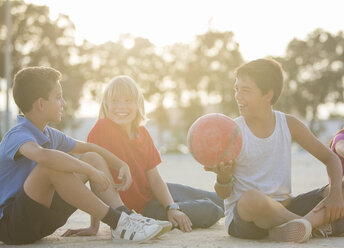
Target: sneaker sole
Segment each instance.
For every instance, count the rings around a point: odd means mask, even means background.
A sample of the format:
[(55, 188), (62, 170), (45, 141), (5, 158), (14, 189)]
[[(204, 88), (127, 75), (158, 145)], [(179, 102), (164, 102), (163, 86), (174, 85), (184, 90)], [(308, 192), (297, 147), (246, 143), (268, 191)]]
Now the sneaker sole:
[(162, 229), (154, 238), (157, 238), (164, 234), (168, 232), (172, 229), (172, 224), (168, 224), (170, 225), (161, 225)]
[(302, 243), (306, 241), (310, 238), (312, 230), (312, 226), (311, 225), (307, 220), (303, 219), (296, 219), (275, 227), (269, 230), (269, 238), (272, 240), (280, 242), (291, 242)]
[(112, 238), (112, 240), (116, 243), (142, 243), (151, 239), (157, 236), (157, 234), (158, 234), (162, 231), (163, 227), (159, 226), (159, 228), (153, 233), (149, 236), (148, 235), (145, 239), (139, 240), (134, 240), (120, 239), (116, 239)]

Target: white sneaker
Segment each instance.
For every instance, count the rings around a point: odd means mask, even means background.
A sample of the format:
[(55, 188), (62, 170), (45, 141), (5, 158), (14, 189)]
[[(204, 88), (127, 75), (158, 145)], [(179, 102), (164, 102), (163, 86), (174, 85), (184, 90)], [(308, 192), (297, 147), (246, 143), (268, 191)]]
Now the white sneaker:
[(172, 223), (168, 221), (157, 220), (152, 218), (146, 217), (133, 211), (133, 212), (130, 216), (136, 220), (139, 221), (141, 221), (146, 224), (154, 224), (158, 225), (162, 227), (162, 229), (155, 237), (161, 236), (163, 234), (171, 230), (172, 228)]
[(309, 221), (305, 219), (295, 219), (282, 224), (277, 226), (269, 230), (269, 238), (272, 240), (282, 242), (293, 242), (302, 243), (307, 241), (311, 236), (312, 231), (312, 227)]
[(116, 229), (111, 229), (111, 233), (113, 241), (125, 241), (142, 242), (150, 239), (154, 237), (162, 230), (161, 226), (154, 224), (148, 224), (137, 220), (130, 215), (128, 215), (123, 211), (118, 222)]

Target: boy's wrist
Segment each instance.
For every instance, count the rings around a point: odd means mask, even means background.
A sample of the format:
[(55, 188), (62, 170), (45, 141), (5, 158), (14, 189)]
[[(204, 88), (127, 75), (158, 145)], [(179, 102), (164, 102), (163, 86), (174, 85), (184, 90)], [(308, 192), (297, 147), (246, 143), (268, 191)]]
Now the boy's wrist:
[(231, 187), (233, 184), (234, 179), (232, 176), (228, 181), (222, 182), (224, 181), (219, 182), (219, 181), (216, 177), (216, 181), (215, 184), (219, 187), (224, 188)]
[(329, 193), (332, 194), (342, 194), (342, 189), (341, 185), (336, 187), (331, 184), (329, 186)]
[(222, 184), (224, 184), (232, 182), (234, 179), (232, 175), (217, 175), (216, 179), (217, 183)]

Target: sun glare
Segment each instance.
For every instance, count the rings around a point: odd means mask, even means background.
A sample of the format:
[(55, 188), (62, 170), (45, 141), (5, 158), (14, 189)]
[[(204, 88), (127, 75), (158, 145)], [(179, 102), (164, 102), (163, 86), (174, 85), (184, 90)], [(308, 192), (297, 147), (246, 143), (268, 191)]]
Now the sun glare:
[[(76, 43), (81, 44), (85, 38), (96, 45), (108, 41), (116, 41), (122, 34), (128, 34), (149, 39), (157, 48), (178, 43), (192, 43), (196, 36), (205, 33), (209, 30), (224, 31), (232, 31), (234, 35), (234, 40), (238, 42), (240, 51), (245, 61), (268, 56), (283, 56), (288, 43), (294, 38), (305, 39), (307, 34), (318, 28), (322, 28), (327, 31), (335, 33), (341, 30), (343, 21), (342, 8), (343, 3), (337, 0), (321, 1), (302, 1), (296, 0), (284, 1), (266, 0), (256, 1), (248, 0), (238, 1), (216, 0), (195, 1), (173, 0), (164, 1), (148, 0), (143, 1), (137, 0), (117, 1), (99, 0), (95, 1), (45, 0), (24, 0), (36, 4), (50, 6), (51, 18), (56, 18), (60, 12), (68, 15), (76, 28)], [(167, 99), (165, 105), (172, 105), (172, 99)], [(90, 113), (90, 108), (87, 108), (86, 113)]]
[(210, 29), (224, 31), (233, 31), (235, 40), (240, 43), (240, 50), (246, 60), (267, 56), (282, 56), (289, 41), (296, 37), (303, 39), (310, 32), (317, 28), (323, 28), (331, 32), (337, 32), (342, 29), (343, 18), (340, 8), (343, 4), (339, 1), (312, 1), (312, 11), (306, 11), (310, 7), (308, 1), (300, 1), (296, 0), (284, 1), (265, 0), (259, 1), (244, 0), (240, 1), (211, 0), (203, 1), (185, 1), (181, 0), (165, 1), (146, 0), (110, 1), (103, 0), (91, 1), (77, 1), (61, 0), (57, 1), (47, 0), (27, 0), (27, 2), (50, 6), (52, 17), (56, 17), (59, 13), (64, 13), (70, 16), (76, 27), (76, 37), (79, 44), (84, 39), (97, 44), (110, 40), (117, 40), (121, 34), (128, 33), (146, 38), (158, 46), (170, 45), (178, 42), (189, 43), (193, 41), (196, 35), (204, 33)]

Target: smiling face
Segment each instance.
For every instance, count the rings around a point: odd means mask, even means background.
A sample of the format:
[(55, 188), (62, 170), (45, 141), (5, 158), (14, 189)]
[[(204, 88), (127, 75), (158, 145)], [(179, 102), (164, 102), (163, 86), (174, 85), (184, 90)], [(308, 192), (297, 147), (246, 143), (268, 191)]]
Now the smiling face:
[(133, 79), (128, 76), (118, 76), (110, 80), (104, 91), (100, 108), (99, 115), (99, 119), (104, 118), (108, 118), (121, 127), (127, 132), (129, 136), (133, 135), (137, 132), (137, 128), (145, 123), (146, 119), (144, 104), (144, 98), (141, 90)]
[(115, 123), (120, 126), (125, 130), (131, 130), (132, 124), (136, 118), (137, 114), (137, 109), (136, 100), (133, 98), (128, 97), (128, 96), (123, 95), (121, 96), (112, 96), (114, 97), (108, 99), (107, 103), (108, 111), (108, 115), (107, 117), (113, 121)]
[(257, 86), (255, 82), (249, 77), (244, 76), (236, 79), (234, 90), (235, 90), (235, 98), (238, 105), (239, 111), (242, 116), (246, 117), (250, 117), (259, 114), (260, 110), (265, 106), (270, 107), (269, 103), (267, 100), (267, 96), (262, 94), (261, 90)]

